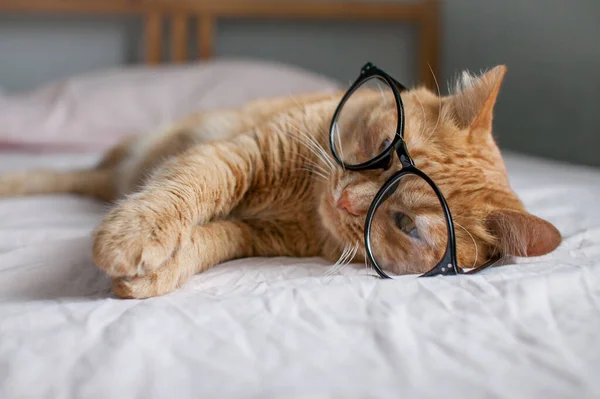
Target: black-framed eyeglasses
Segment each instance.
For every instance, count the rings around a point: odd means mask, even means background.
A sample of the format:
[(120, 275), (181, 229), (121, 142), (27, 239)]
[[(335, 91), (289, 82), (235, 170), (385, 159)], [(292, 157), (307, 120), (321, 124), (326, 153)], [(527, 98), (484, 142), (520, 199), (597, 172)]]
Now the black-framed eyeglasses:
[[(408, 151), (404, 138), (405, 119), (403, 103), (400, 93), (407, 89), (385, 72), (368, 62), (363, 67), (359, 76), (342, 98), (333, 116), (330, 129), (330, 145), (333, 156), (339, 165), (347, 170), (362, 171), (382, 169), (386, 170), (391, 167), (394, 153), (398, 156), (402, 168), (386, 181), (375, 196), (367, 213), (364, 231), (365, 246), (368, 259), (381, 278), (390, 278), (384, 270), (404, 270), (410, 272), (416, 264), (420, 270), (429, 270), (421, 276), (454, 275), (465, 273), (457, 263), (455, 230), (451, 213), (443, 194), (429, 176), (417, 168)], [(382, 126), (376, 116), (366, 115), (360, 112), (370, 100), (381, 111), (395, 113), (395, 126)], [(467, 273), (477, 273), (493, 263), (489, 262)], [(379, 132), (388, 130), (388, 135), (375, 134), (373, 129)], [(430, 233), (437, 230), (437, 234)]]

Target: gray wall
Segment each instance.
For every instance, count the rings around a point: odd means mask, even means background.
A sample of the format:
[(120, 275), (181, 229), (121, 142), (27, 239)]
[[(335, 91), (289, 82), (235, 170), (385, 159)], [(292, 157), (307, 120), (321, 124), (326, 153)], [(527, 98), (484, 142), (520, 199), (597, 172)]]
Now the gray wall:
[(445, 77), (450, 77), (463, 67), (477, 70), (501, 63), (507, 64), (508, 72), (497, 108), (495, 129), (501, 146), (544, 156), (600, 166), (598, 150), (600, 146), (600, 0), (448, 0), (445, 7), (444, 66)]
[[(216, 57), (239, 57), (272, 60), (297, 65), (343, 81), (349, 81), (354, 79), (365, 60), (370, 60), (386, 67), (408, 83), (415, 82), (416, 68), (414, 57), (417, 48), (415, 27), (407, 24), (382, 23), (302, 22), (228, 20), (219, 20), (216, 47)], [(143, 51), (141, 47), (141, 22), (133, 18), (72, 17), (5, 15), (0, 17), (0, 87), (10, 91), (24, 90), (34, 88), (40, 84), (76, 74), (120, 64), (143, 62)], [(190, 37), (190, 52), (195, 53), (195, 41)], [(168, 59), (168, 49), (165, 49), (164, 59)]]
[[(502, 147), (582, 163), (600, 165), (596, 150), (600, 145), (600, 61), (600, 0), (447, 0), (443, 5), (443, 80), (450, 79), (463, 69), (480, 70), (503, 62), (510, 70), (497, 107), (495, 133)], [(409, 84), (415, 81), (415, 33), (413, 28), (390, 24), (298, 23), (254, 21), (248, 22), (224, 20), (220, 22), (217, 49), (218, 56), (247, 56), (293, 63), (344, 81), (353, 79), (359, 66), (367, 59), (374, 61)], [(129, 18), (61, 17), (0, 15), (0, 87), (9, 90), (21, 90), (70, 75), (141, 60), (142, 54), (139, 44), (140, 22)]]

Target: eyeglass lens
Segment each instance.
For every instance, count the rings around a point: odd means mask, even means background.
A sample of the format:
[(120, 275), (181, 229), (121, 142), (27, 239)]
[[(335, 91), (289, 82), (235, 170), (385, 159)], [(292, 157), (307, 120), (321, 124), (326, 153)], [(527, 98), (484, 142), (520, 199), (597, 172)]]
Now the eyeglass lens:
[[(393, 91), (386, 81), (378, 77), (374, 77), (364, 82), (348, 97), (341, 107), (338, 115), (333, 125), (333, 135), (334, 149), (340, 161), (346, 165), (357, 165), (372, 160), (390, 147), (396, 133), (398, 120), (396, 103)], [(380, 115), (388, 115), (381, 119)]]
[(409, 174), (402, 177), (388, 188), (383, 197), (371, 220), (369, 240), (373, 257), (381, 268), (393, 274), (422, 273), (426, 272), (438, 264), (445, 253), (448, 235), (446, 222), (442, 206), (432, 187), (425, 180), (415, 175)]

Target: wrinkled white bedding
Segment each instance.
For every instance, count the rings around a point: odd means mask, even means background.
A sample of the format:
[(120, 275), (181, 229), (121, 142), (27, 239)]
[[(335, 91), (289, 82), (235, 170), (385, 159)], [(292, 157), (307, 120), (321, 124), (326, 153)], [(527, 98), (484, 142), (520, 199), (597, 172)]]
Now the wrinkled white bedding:
[[(103, 206), (90, 200), (61, 196), (0, 200), (0, 398), (81, 397), (89, 398), (330, 397), (509, 398), (596, 397), (600, 396), (600, 226), (600, 171), (511, 155), (506, 158), (513, 184), (532, 212), (555, 223), (564, 234), (564, 244), (552, 255), (485, 271), (482, 275), (424, 279), (407, 276), (388, 282), (369, 277), (363, 268), (348, 267), (333, 276), (324, 275), (329, 265), (320, 259), (251, 259), (232, 262), (199, 275), (178, 292), (146, 301), (112, 299), (107, 279), (93, 267), (89, 253), (89, 233), (105, 211)], [(88, 156), (30, 156), (0, 155), (0, 171), (46, 165), (66, 167), (90, 163)]]

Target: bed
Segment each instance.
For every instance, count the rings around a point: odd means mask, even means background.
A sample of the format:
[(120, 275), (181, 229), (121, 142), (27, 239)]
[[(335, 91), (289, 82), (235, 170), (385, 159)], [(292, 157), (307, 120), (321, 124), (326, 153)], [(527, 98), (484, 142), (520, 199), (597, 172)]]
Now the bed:
[[(269, 258), (233, 261), (196, 276), (178, 292), (148, 300), (117, 300), (111, 295), (109, 281), (94, 266), (90, 257), (90, 232), (106, 210), (102, 204), (68, 195), (0, 200), (0, 398), (32, 397), (143, 398), (174, 397), (312, 397), (492, 397), (496, 398), (553, 397), (597, 397), (600, 393), (600, 346), (596, 344), (600, 326), (600, 172), (515, 154), (505, 154), (512, 184), (531, 211), (553, 222), (564, 235), (564, 243), (553, 253), (541, 258), (521, 259), (472, 277), (420, 279), (409, 275), (393, 281), (379, 280), (361, 266), (350, 266), (331, 274), (331, 265), (320, 259)], [(69, 168), (93, 163), (97, 155), (11, 153), (0, 156), (0, 171), (46, 166)]]
[[(531, 212), (554, 223), (565, 236), (558, 250), (544, 257), (508, 260), (506, 264), (473, 276), (422, 278), (408, 275), (389, 282), (374, 277), (372, 271), (355, 264), (338, 270), (322, 259), (262, 258), (231, 261), (198, 275), (178, 291), (162, 297), (145, 300), (117, 300), (111, 293), (109, 280), (92, 264), (90, 233), (108, 208), (93, 200), (63, 195), (0, 199), (0, 398), (42, 397), (129, 398), (199, 397), (312, 398), (398, 397), (583, 398), (600, 397), (600, 346), (596, 342), (600, 329), (600, 170), (569, 165), (509, 152), (504, 153), (512, 185)], [(254, 97), (339, 88), (337, 83), (292, 67), (239, 60), (159, 67), (152, 66), (104, 72), (62, 81), (23, 95), (0, 95), (0, 172), (47, 167), (68, 169), (91, 165), (98, 160), (101, 150), (124, 134), (145, 131), (197, 108), (233, 105)], [(154, 19), (168, 14), (165, 3), (140, 1), (4, 1), (0, 6), (20, 12), (43, 9), (60, 3), (61, 11), (96, 12), (140, 12), (147, 17), (147, 32), (152, 32)], [(282, 12), (268, 11), (241, 6), (242, 2), (216, 2), (178, 3), (180, 13), (203, 6), (204, 23), (224, 13), (263, 11), (279, 17)], [(395, 16), (427, 20), (432, 2), (422, 9), (405, 8)], [(231, 87), (238, 85), (232, 75), (244, 80), (244, 89), (231, 97)], [(330, 5), (315, 14), (328, 15)], [(211, 30), (199, 28), (202, 38)]]

